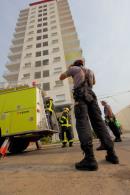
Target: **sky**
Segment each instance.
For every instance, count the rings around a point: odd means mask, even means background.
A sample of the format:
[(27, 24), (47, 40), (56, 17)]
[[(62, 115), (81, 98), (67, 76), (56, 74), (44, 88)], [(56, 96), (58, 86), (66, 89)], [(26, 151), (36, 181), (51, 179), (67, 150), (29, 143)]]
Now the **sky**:
[[(130, 104), (130, 10), (129, 12), (130, 4), (130, 0), (82, 0), (78, 1), (74, 0), (68, 0), (69, 2), (73, 18), (80, 42), (80, 45), (83, 51), (83, 55), (85, 59), (86, 65), (88, 67), (94, 71), (96, 78), (96, 84), (94, 90), (100, 100), (104, 96), (105, 99), (112, 107), (115, 113), (119, 111), (126, 106)], [(1, 0), (0, 13), (0, 55), (0, 81), (2, 81), (2, 74), (6, 71), (5, 66), (6, 62), (8, 61), (7, 56), (9, 52), (9, 48), (11, 45), (11, 40), (12, 40), (15, 27), (20, 10), (28, 7), (29, 3), (36, 1), (34, 0)]]

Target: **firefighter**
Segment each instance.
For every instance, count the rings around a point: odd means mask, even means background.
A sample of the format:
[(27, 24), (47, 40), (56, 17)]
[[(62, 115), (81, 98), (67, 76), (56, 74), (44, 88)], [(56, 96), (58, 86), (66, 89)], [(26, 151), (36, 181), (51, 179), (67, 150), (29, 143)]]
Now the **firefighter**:
[(104, 108), (104, 110), (105, 120), (108, 125), (110, 129), (113, 133), (115, 137), (115, 141), (114, 139), (115, 142), (119, 142), (123, 141), (121, 139), (121, 134), (119, 126), (117, 124), (117, 120), (114, 114), (113, 113), (111, 108), (110, 105), (106, 104), (108, 103), (104, 101), (101, 101), (101, 103)]
[(69, 143), (69, 147), (72, 147), (73, 145), (72, 129), (71, 125), (71, 121), (69, 113), (69, 110), (70, 112), (69, 108), (65, 107), (67, 108), (64, 108), (63, 112), (59, 120), (59, 122), (61, 126), (61, 133), (62, 147), (66, 147), (67, 145), (67, 140)]
[(45, 99), (45, 110), (48, 122), (49, 126), (49, 129), (53, 129), (52, 116), (52, 112), (53, 114), (54, 108), (53, 100), (50, 96), (49, 99), (48, 97), (46, 101)]
[(98, 104), (96, 96), (92, 89), (92, 84), (94, 84), (94, 80), (89, 73), (89, 72), (93, 73), (84, 68), (84, 64), (82, 60), (76, 60), (73, 64), (69, 66), (68, 70), (60, 75), (60, 80), (63, 80), (69, 77), (72, 77), (74, 84), (74, 92), (73, 94), (75, 102), (75, 108), (74, 106), (76, 121), (76, 127), (79, 138), (81, 144), (81, 148), (86, 156), (81, 161), (75, 164), (75, 168), (79, 170), (86, 170), (93, 171), (98, 169), (98, 165), (94, 155), (93, 149), (92, 136), (91, 126), (89, 122), (89, 118), (90, 120), (93, 128), (96, 134), (105, 147), (107, 151), (106, 160), (111, 163), (116, 164), (120, 163), (119, 162), (118, 158), (115, 153), (114, 148), (113, 142), (111, 139), (106, 126), (101, 116), (101, 112), (99, 107)]
[[(106, 124), (112, 132), (115, 137), (115, 141), (114, 139), (115, 142), (120, 142), (122, 141), (121, 136), (121, 132), (118, 121), (117, 120), (114, 114), (113, 113), (111, 108), (110, 105), (108, 105), (106, 101), (101, 101), (101, 103), (104, 108), (105, 122)], [(105, 149), (103, 145), (101, 143), (100, 146), (95, 150), (103, 150)]]

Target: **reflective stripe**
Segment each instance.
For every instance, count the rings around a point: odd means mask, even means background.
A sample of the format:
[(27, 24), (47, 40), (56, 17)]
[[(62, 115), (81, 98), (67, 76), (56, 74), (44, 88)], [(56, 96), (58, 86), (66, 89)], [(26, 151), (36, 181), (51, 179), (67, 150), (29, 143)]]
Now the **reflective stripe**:
[(66, 143), (67, 141), (66, 131), (65, 133), (64, 131), (64, 138), (63, 143)]
[(69, 124), (69, 118), (67, 114), (67, 117), (63, 116), (61, 116), (61, 120), (62, 118), (66, 120), (66, 122), (60, 126), (71, 127), (71, 124)]
[(52, 105), (53, 105), (53, 101), (51, 99), (50, 101), (50, 105), (49, 103), (46, 105), (50, 107), (48, 108), (45, 109), (51, 112), (53, 112)]
[(60, 126), (71, 127), (71, 124), (63, 124)]
[(64, 118), (63, 119), (67, 120), (67, 118), (63, 116), (60, 118)]
[(73, 143), (73, 139), (68, 141), (70, 142), (68, 143)]

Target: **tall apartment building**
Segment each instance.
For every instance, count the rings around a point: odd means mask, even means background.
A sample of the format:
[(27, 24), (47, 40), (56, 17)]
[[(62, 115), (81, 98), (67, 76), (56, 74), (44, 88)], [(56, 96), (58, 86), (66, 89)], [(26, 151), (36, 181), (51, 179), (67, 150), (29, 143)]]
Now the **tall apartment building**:
[(12, 44), (10, 48), (10, 52), (8, 56), (9, 62), (5, 65), (8, 70), (3, 76), (8, 83), (30, 84), (35, 80), (41, 88), (47, 92), (47, 95), (53, 97), (55, 105), (59, 109), (64, 106), (72, 105), (72, 93), (71, 95), (72, 86), (71, 79), (63, 81), (60, 81), (59, 78), (60, 73), (66, 70), (68, 65), (70, 65), (73, 61), (77, 59), (82, 58), (82, 51), (80, 48), (80, 44), (73, 21), (69, 5), (67, 0), (42, 0), (42, 1), (31, 3), (27, 9), (21, 10), (17, 22), (14, 35), (13, 36)]

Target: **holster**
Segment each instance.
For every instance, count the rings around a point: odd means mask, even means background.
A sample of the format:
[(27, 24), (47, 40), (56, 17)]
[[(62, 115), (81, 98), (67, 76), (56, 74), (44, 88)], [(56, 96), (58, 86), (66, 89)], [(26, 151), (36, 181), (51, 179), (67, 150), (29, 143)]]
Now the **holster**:
[(93, 95), (89, 89), (88, 90), (86, 86), (80, 86), (82, 87), (78, 87), (75, 89), (74, 90), (73, 94), (75, 101), (82, 100), (90, 103), (90, 101), (91, 103), (94, 99)]

